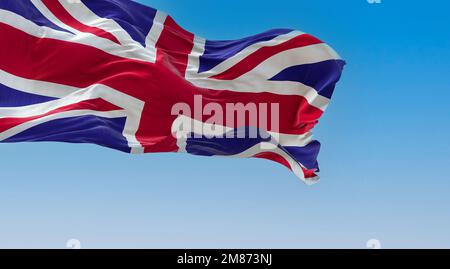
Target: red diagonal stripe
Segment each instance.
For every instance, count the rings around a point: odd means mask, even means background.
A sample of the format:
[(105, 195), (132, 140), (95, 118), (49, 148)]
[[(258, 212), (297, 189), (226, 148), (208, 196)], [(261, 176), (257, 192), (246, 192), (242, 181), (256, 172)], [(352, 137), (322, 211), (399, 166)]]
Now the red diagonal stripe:
[(82, 23), (77, 20), (56, 0), (41, 0), (44, 4), (60, 21), (69, 26), (81, 32), (90, 33), (95, 35), (112, 41), (115, 43), (120, 44), (119, 40), (115, 36), (108, 32), (96, 27), (86, 25)]
[(258, 50), (241, 61), (229, 69), (224, 72), (211, 77), (211, 78), (215, 79), (228, 80), (233, 80), (250, 71), (260, 64), (274, 55), (284, 51), (296, 48), (323, 43), (319, 39), (307, 34), (303, 34), (296, 37), (285, 42), (275, 46), (263, 47)]
[[(281, 156), (276, 153), (270, 152), (263, 152), (255, 155), (254, 157), (257, 158), (265, 159), (280, 163), (292, 171), (293, 170), (291, 166), (288, 161)], [(304, 175), (306, 179), (311, 178), (313, 178), (317, 176), (315, 173), (317, 171), (311, 170), (306, 169), (302, 167), (301, 166)]]
[(83, 101), (73, 104), (65, 106), (55, 109), (43, 114), (29, 117), (17, 118), (0, 118), (0, 132), (2, 132), (21, 124), (44, 117), (54, 114), (74, 110), (86, 110), (101, 111), (103, 112), (108, 111), (121, 110), (121, 108), (114, 105), (102, 99), (94, 99)]

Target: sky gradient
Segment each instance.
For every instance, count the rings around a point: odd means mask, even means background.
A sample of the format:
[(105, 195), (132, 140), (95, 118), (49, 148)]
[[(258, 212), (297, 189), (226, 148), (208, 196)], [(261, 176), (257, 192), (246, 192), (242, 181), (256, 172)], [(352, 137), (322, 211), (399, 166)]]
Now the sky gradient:
[(369, 239), (379, 239), (383, 248), (450, 248), (450, 81), (449, 77), (450, 65), (449, 2), (444, 0), (428, 1), (383, 0), (381, 4), (370, 4), (365, 0), (334, 1), (330, 0), (227, 0), (150, 0), (141, 2), (169, 13), (183, 28), (209, 39), (234, 39), (262, 32), (271, 28), (295, 28), (316, 36), (331, 45), (347, 62), (341, 82), (337, 86), (331, 105), (314, 131), (316, 138), (323, 143), (319, 158), (322, 182), (311, 187), (306, 186), (284, 167), (268, 161), (197, 157), (179, 154), (156, 154), (133, 156), (91, 145), (77, 145), (53, 143), (0, 144), (0, 248), (65, 248), (68, 239), (79, 239), (83, 248), (365, 248)]

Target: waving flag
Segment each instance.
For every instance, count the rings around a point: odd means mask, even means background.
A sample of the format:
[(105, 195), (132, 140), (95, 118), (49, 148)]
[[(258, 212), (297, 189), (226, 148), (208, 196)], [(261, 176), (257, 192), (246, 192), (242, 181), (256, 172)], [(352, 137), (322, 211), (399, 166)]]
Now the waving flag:
[[(330, 47), (315, 37), (295, 30), (278, 29), (234, 41), (212, 41), (201, 38), (183, 29), (164, 13), (129, 0), (0, 0), (0, 142), (56, 141), (74, 143), (91, 143), (130, 153), (181, 152), (208, 156), (254, 157), (272, 160), (285, 165), (307, 184), (317, 181), (319, 143), (312, 140), (311, 131), (327, 107), (345, 63)], [(228, 115), (229, 104), (235, 105), (231, 115), (239, 111), (238, 106), (250, 113), (256, 107), (260, 113), (255, 121), (246, 113), (243, 121), (211, 121), (212, 111), (223, 111)], [(185, 109), (176, 109), (182, 103), (195, 113), (187, 113)], [(253, 129), (256, 135), (249, 136)], [(179, 129), (185, 122), (191, 122)]]

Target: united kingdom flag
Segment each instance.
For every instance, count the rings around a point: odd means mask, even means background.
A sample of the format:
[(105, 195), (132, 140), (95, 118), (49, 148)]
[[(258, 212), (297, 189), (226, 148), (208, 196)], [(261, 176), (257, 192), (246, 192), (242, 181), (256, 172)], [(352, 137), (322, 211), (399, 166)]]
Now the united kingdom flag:
[[(285, 165), (307, 184), (317, 182), (319, 142), (313, 140), (311, 132), (328, 105), (345, 63), (332, 48), (313, 36), (291, 29), (276, 29), (242, 39), (230, 41), (205, 40), (183, 29), (169, 16), (162, 12), (130, 0), (0, 0), (0, 142), (56, 141), (74, 143), (92, 143), (129, 153), (180, 152), (206, 156), (254, 157), (268, 159)], [(199, 106), (201, 111), (214, 107), (226, 110), (228, 104), (254, 104), (259, 108), (268, 106), (266, 118), (276, 118), (276, 122), (263, 125), (260, 114), (257, 121), (250, 120), (216, 123), (209, 122), (212, 113), (173, 113), (175, 104), (184, 104), (194, 109)], [(194, 122), (181, 132), (175, 127), (187, 120)], [(223, 136), (209, 136), (205, 130), (208, 125), (212, 131), (228, 134)], [(248, 134), (251, 129), (257, 129), (259, 134), (253, 137), (235, 135), (239, 133)]]

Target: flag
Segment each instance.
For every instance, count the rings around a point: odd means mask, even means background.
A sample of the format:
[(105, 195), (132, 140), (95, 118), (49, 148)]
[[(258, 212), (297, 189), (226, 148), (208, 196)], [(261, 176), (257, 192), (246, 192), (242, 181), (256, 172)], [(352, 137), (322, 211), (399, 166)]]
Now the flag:
[(169, 15), (131, 0), (0, 0), (0, 143), (47, 141), (95, 144), (129, 153), (184, 152), (196, 155), (268, 159), (283, 164), (294, 172), (300, 179), (309, 184), (317, 181), (319, 142), (313, 140), (311, 132), (328, 105), (345, 63), (331, 47), (311, 35), (291, 29), (276, 29), (242, 39), (222, 41), (204, 39), (183, 29)]

